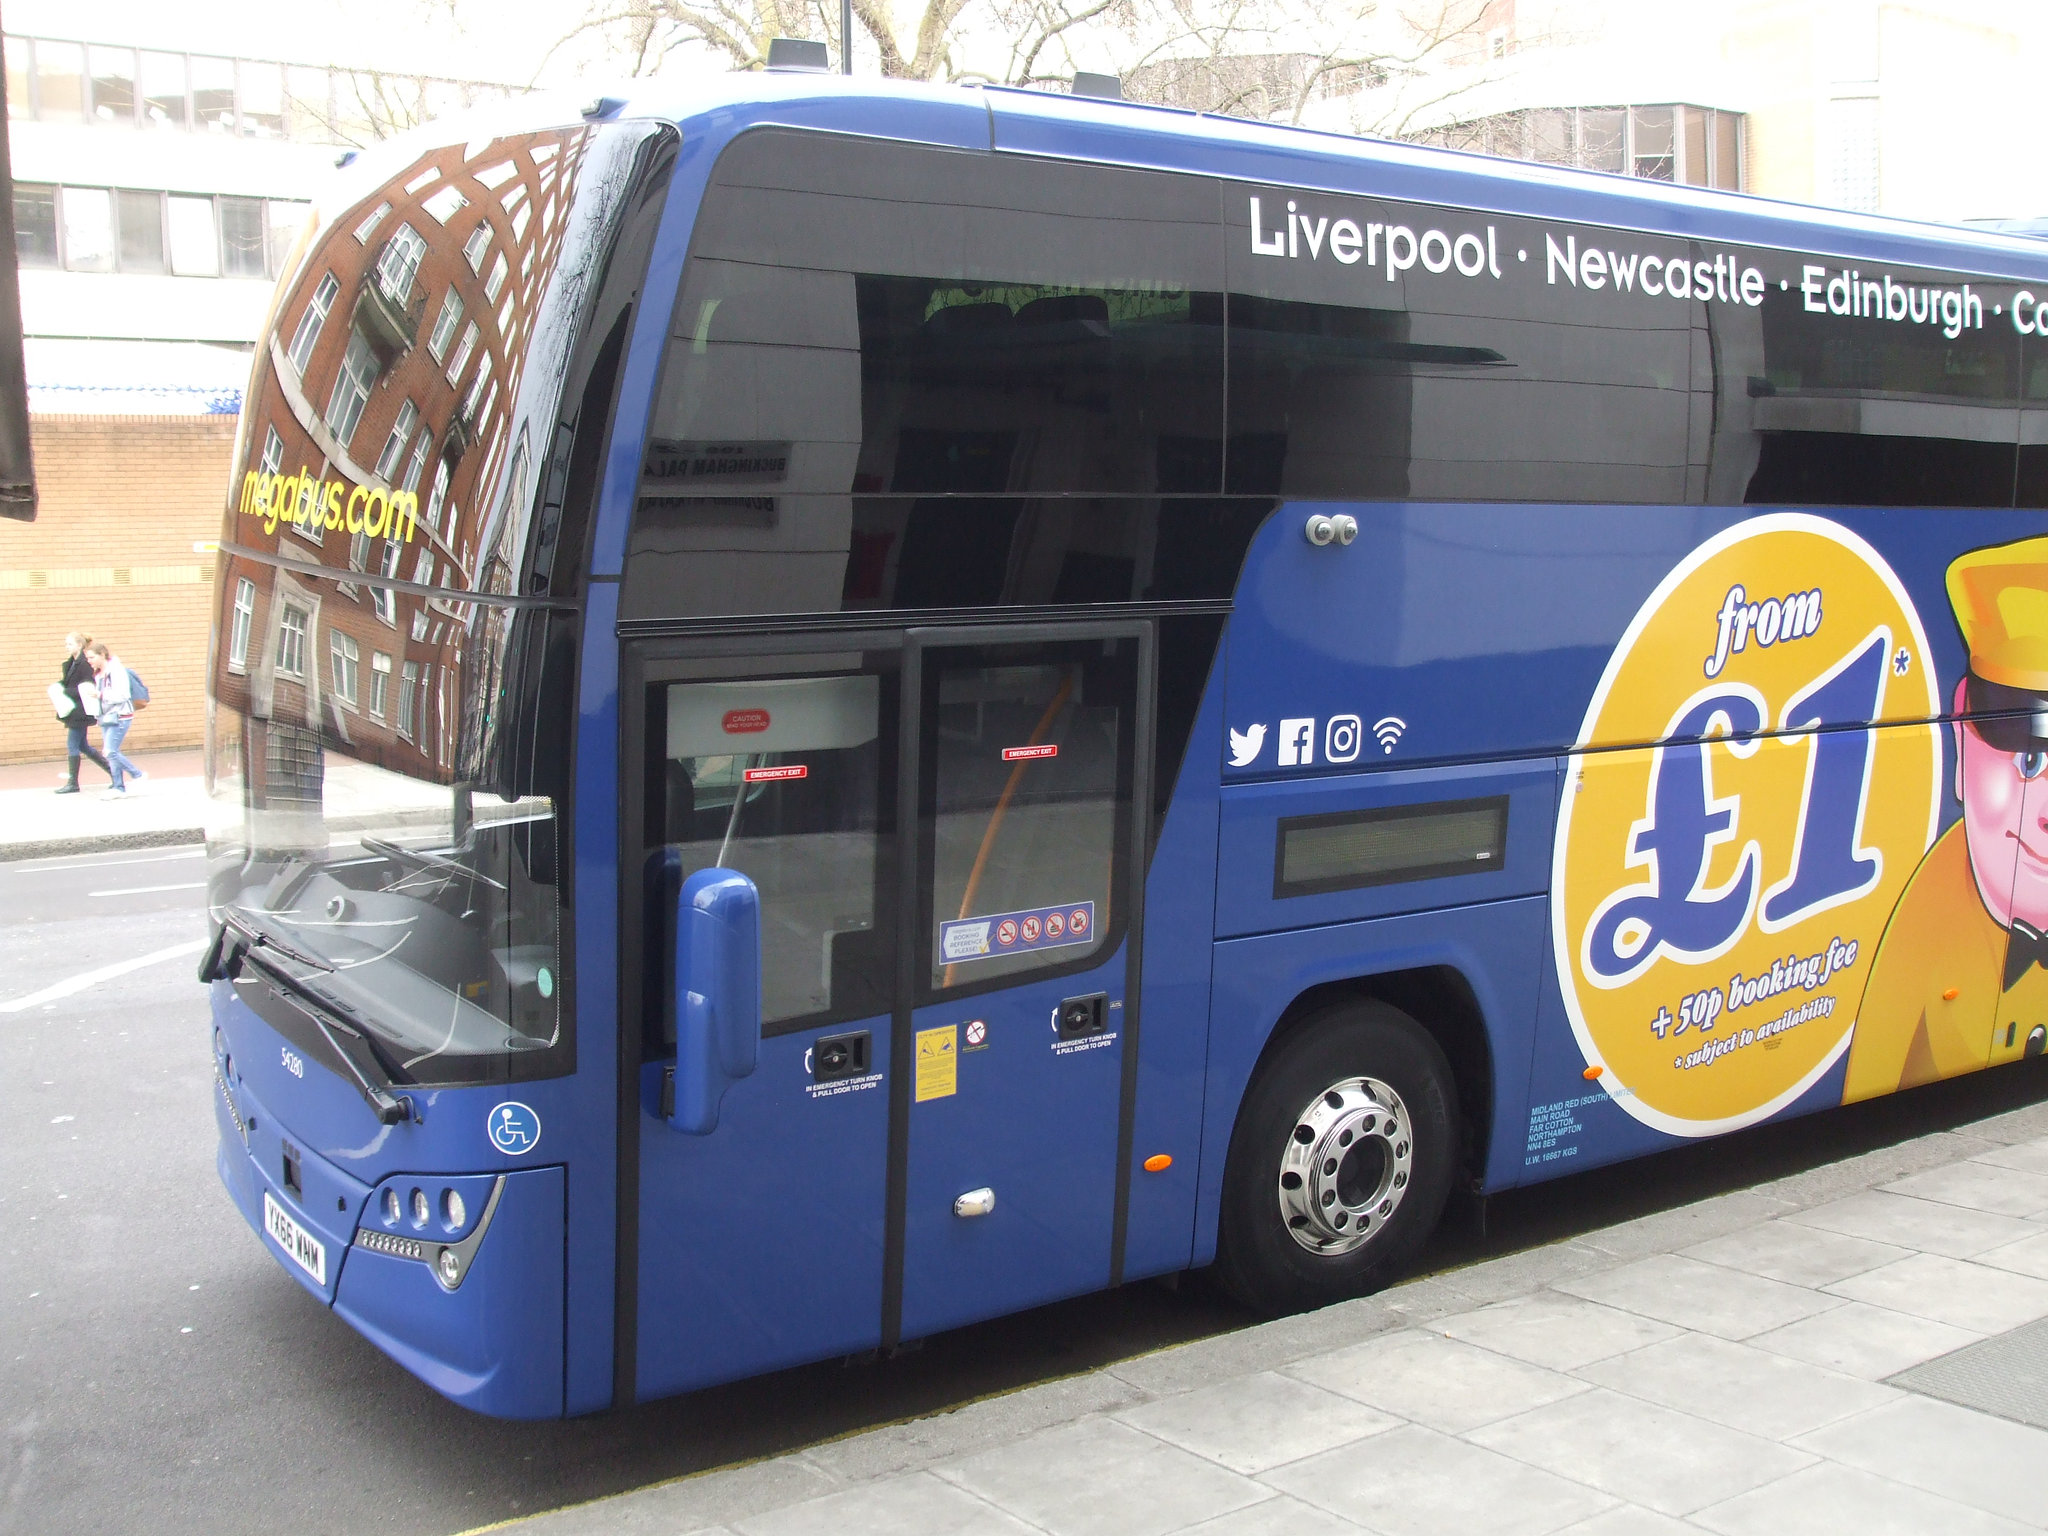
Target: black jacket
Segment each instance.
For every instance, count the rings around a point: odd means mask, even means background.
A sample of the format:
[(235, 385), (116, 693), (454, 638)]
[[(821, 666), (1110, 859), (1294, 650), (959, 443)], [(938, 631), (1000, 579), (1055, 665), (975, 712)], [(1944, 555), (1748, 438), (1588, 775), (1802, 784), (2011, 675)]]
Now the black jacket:
[(90, 662), (80, 654), (67, 657), (63, 664), (60, 680), (72, 701), (73, 709), (64, 717), (67, 724), (83, 714), (83, 706), (78, 703), (78, 690), (81, 684), (91, 684), (95, 682), (95, 674)]

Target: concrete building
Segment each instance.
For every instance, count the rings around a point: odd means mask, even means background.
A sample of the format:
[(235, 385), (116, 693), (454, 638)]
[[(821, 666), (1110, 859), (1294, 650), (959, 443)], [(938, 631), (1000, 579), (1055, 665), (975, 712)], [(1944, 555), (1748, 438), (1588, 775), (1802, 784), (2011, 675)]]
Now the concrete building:
[[(1492, 0), (1482, 26), (1419, 80), (1389, 82), (1421, 105), (1406, 112), (1393, 131), (1424, 142), (1696, 184), (1730, 187), (1778, 198), (1938, 221), (2048, 213), (2048, 173), (2009, 147), (2029, 142), (2029, 110), (2048, 55), (2048, 8), (2028, 0), (1730, 0), (1714, 6), (1642, 6), (1623, 0)], [(1357, 130), (1385, 106), (1368, 90), (1313, 104), (1304, 118), (1317, 126)]]

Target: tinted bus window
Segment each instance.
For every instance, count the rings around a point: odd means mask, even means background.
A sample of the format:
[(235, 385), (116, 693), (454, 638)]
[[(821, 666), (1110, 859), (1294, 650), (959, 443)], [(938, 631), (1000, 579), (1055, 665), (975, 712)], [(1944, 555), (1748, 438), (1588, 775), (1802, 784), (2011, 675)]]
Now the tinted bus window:
[[(1305, 497), (1668, 502), (1688, 500), (1697, 305), (1642, 291), (1639, 254), (1619, 250), (1633, 239), (1486, 214), (1276, 189), (1232, 188), (1224, 200), (1230, 287), (1230, 488)], [(1585, 284), (1581, 248), (1613, 247), (1628, 267), (1628, 285), (1608, 280), (1605, 251), (1597, 288)]]
[[(1179, 556), (1181, 511), (1194, 538), (1214, 534), (1224, 473), (1222, 260), (1213, 181), (764, 130), (728, 149), (708, 190), (677, 303), (643, 472), (622, 605), (627, 617), (1133, 600), (1172, 586), (1176, 595), (1228, 596), (1236, 559)], [(1259, 513), (1222, 518), (1240, 549)]]
[(1756, 469), (1743, 498), (1751, 502), (1883, 505), (2004, 506), (2012, 503), (2017, 460), (2021, 338), (2000, 314), (2011, 291), (1928, 270), (1863, 268), (1795, 261), (1808, 283), (1769, 288), (1750, 323), (1761, 335), (1722, 335), (1735, 411), (1755, 433)]

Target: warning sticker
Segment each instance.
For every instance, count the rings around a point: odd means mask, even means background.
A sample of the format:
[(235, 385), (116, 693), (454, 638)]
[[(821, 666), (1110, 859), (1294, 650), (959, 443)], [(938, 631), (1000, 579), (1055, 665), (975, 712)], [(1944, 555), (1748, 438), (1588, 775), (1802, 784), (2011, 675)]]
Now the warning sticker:
[(1056, 758), (1059, 750), (1057, 743), (1004, 748), (1001, 753), (1001, 757), (1004, 762), (1026, 761)]
[(744, 780), (749, 783), (797, 780), (807, 777), (807, 764), (786, 764), (751, 768), (744, 770)]
[(1088, 943), (1093, 939), (1095, 902), (1085, 901), (941, 923), (939, 939), (940, 959), (948, 964)]
[(919, 1102), (956, 1095), (958, 1082), (958, 1025), (948, 1026), (918, 1031), (916, 1037), (915, 1101)]

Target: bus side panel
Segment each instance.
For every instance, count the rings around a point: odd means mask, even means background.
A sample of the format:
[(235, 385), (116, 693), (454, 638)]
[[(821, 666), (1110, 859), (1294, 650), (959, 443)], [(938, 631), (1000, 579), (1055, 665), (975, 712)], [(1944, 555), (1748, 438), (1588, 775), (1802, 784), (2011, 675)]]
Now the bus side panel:
[[(1208, 1046), (1220, 748), (1226, 628), (1191, 734), (1147, 876), (1139, 1056), (1130, 1165), (1123, 1173), (1130, 1186), (1123, 1273), (1127, 1279), (1178, 1271), (1190, 1265), (1201, 1160), (1203, 1092)], [(1167, 1169), (1149, 1173), (1142, 1165), (1160, 1152), (1174, 1159)]]
[(1521, 1130), (1528, 1089), (1528, 1067), (1548, 920), (1547, 898), (1532, 896), (1486, 904), (1226, 940), (1215, 945), (1211, 1043), (1195, 1263), (1206, 1264), (1214, 1257), (1225, 1160), (1239, 1105), (1273, 1028), (1290, 1002), (1310, 987), (1399, 970), (1444, 966), (1457, 970), (1471, 988), (1485, 1025), (1494, 1066), (1492, 1145)]
[(563, 1408), (565, 1175), (561, 1167), (550, 1167), (505, 1174), (502, 1195), (469, 1269), (455, 1292), (445, 1291), (428, 1265), (356, 1247), (348, 1249), (334, 1303), (337, 1312), (399, 1363), (454, 1402), (491, 1416), (519, 1419), (555, 1418)]

